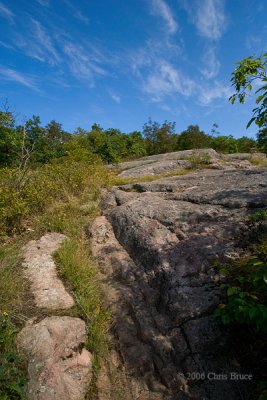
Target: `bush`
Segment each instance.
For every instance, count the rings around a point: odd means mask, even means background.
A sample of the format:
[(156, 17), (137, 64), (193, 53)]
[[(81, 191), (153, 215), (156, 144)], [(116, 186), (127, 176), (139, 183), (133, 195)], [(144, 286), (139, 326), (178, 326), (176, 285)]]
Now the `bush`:
[[(257, 247), (256, 254), (245, 260), (241, 260), (234, 265), (230, 267), (228, 271), (223, 270), (228, 276), (230, 283), (222, 285), (222, 288), (226, 290), (227, 300), (226, 304), (220, 304), (214, 313), (221, 318), (223, 323), (226, 324), (233, 322), (250, 325), (258, 331), (267, 332), (267, 237), (265, 237)], [(252, 220), (255, 221), (266, 219), (266, 210), (253, 215)]]
[[(24, 173), (18, 168), (9, 169), (7, 168), (0, 170), (0, 236), (13, 234), (22, 230), (24, 221), (37, 213), (41, 213), (55, 201), (67, 202), (70, 196), (79, 196), (86, 191), (97, 193), (102, 186), (108, 185), (109, 179), (108, 173), (97, 156), (92, 156), (84, 153), (81, 161), (81, 154), (73, 154), (45, 165), (34, 169), (30, 169)], [(89, 165), (87, 157), (91, 157), (91, 162)]]
[(191, 168), (195, 169), (196, 168), (200, 168), (204, 166), (209, 165), (211, 162), (211, 156), (207, 153), (200, 153), (196, 152), (189, 156), (185, 159), (191, 162)]

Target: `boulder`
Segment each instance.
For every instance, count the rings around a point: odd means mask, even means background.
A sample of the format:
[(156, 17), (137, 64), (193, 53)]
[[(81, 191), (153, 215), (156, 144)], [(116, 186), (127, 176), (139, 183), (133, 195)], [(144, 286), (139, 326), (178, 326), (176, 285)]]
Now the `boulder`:
[(19, 351), (25, 356), (28, 361), (28, 400), (84, 400), (91, 379), (92, 371), (92, 355), (83, 347), (87, 339), (85, 322), (80, 319), (65, 316), (61, 317), (53, 316), (55, 317), (48, 317), (36, 324), (29, 324), (18, 334), (17, 343)]

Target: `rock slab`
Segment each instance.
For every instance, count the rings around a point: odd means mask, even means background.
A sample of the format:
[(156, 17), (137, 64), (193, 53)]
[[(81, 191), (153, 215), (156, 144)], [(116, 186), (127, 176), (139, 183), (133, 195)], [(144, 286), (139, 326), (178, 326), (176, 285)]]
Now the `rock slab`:
[(228, 352), (227, 341), (230, 334), (213, 315), (213, 311), (219, 303), (225, 301), (219, 285), (225, 280), (216, 269), (216, 265), (227, 264), (236, 258), (248, 255), (247, 247), (253, 236), (248, 216), (254, 212), (267, 206), (267, 169), (257, 170), (234, 170), (230, 171), (206, 170), (147, 183), (132, 184), (115, 188), (102, 200), (103, 216), (97, 218), (90, 228), (92, 252), (105, 278), (107, 302), (113, 311), (114, 321), (113, 332), (117, 342), (117, 351), (130, 374), (149, 389), (151, 398), (174, 400), (187, 399), (230, 400), (250, 399), (244, 382), (205, 380), (190, 379), (190, 374), (200, 373), (206, 378), (209, 372), (228, 374), (233, 371), (242, 372), (242, 366), (238, 367), (234, 363), (234, 355)]
[(59, 233), (50, 233), (45, 235), (38, 240), (31, 240), (24, 248), (24, 265), (25, 273), (31, 284), (31, 288), (37, 307), (54, 310), (63, 309), (68, 309), (74, 305), (74, 301), (71, 295), (66, 290), (62, 282), (57, 275), (56, 266), (52, 256), (66, 238), (66, 236)]
[(78, 350), (83, 346), (87, 339), (85, 322), (80, 319), (66, 316), (60, 317), (49, 317), (34, 325), (28, 325), (22, 329), (17, 338), (17, 343), (19, 351), (24, 354), (29, 361), (28, 368), (29, 377), (28, 388), (28, 400), (81, 400), (85, 398), (86, 391), (91, 378), (92, 362), (92, 356), (86, 349)]

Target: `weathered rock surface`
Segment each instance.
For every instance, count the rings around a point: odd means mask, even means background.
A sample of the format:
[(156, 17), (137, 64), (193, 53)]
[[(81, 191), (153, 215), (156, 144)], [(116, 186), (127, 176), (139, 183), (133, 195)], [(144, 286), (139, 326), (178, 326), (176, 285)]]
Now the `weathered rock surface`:
[(222, 155), (211, 149), (199, 149), (197, 150), (187, 150), (169, 153), (150, 156), (142, 158), (138, 160), (121, 163), (117, 166), (122, 171), (118, 176), (136, 178), (148, 175), (159, 175), (192, 168), (192, 159), (197, 159), (201, 160), (201, 158), (209, 164), (209, 168), (223, 170), (246, 169), (253, 169), (256, 167), (248, 161), (253, 157), (267, 158), (264, 153), (242, 153)]
[(61, 309), (68, 309), (74, 305), (74, 301), (70, 294), (66, 290), (61, 280), (57, 277), (56, 266), (52, 256), (54, 252), (58, 249), (60, 245), (67, 237), (59, 233), (49, 233), (37, 240), (30, 241), (24, 248), (24, 265), (25, 273), (31, 284), (31, 290), (34, 296), (37, 307), (56, 310)]
[[(219, 285), (224, 278), (219, 274), (214, 266), (244, 255), (251, 236), (248, 215), (261, 207), (267, 207), (267, 170), (260, 170), (241, 170), (227, 171), (203, 170), (183, 176), (178, 176), (153, 182), (128, 185), (113, 189), (102, 201), (104, 215), (96, 219), (90, 229), (92, 251), (105, 277), (107, 303), (113, 308), (114, 322), (114, 335), (117, 340), (117, 351), (130, 374), (150, 393), (148, 398), (141, 394), (137, 399), (168, 399), (172, 400), (189, 399), (202, 400), (249, 399), (244, 382), (206, 378), (209, 372), (228, 375), (231, 371), (240, 372), (243, 367), (237, 367), (233, 355), (227, 353), (228, 333), (213, 315), (213, 310), (223, 300)], [(191, 373), (202, 373), (203, 379), (192, 378)]]
[(86, 349), (79, 350), (84, 344), (87, 338), (85, 324), (81, 319), (64, 316), (66, 317), (49, 317), (34, 325), (29, 325), (22, 329), (17, 338), (18, 349), (29, 359), (28, 371), (29, 375), (28, 390), (28, 400), (83, 400), (85, 396), (91, 378), (92, 368), (91, 355)]

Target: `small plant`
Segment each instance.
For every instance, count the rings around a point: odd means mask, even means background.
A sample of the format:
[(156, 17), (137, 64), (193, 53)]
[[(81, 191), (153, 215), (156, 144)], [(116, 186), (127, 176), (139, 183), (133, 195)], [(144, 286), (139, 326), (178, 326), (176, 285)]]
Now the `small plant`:
[(215, 315), (219, 316), (224, 324), (228, 324), (232, 322), (236, 322), (250, 325), (259, 331), (266, 332), (267, 330), (267, 239), (266, 237), (258, 247), (256, 254), (244, 262), (240, 261), (229, 269), (228, 276), (230, 283), (221, 285), (226, 292), (227, 300), (226, 304), (220, 304), (215, 311)]
[(267, 158), (262, 156), (258, 156), (254, 155), (256, 156), (251, 156), (251, 158), (249, 160), (252, 164), (257, 166), (260, 167), (267, 167)]
[(194, 169), (203, 167), (209, 165), (211, 162), (211, 156), (207, 153), (202, 153), (196, 152), (192, 154), (193, 155), (187, 157), (186, 160), (188, 160), (190, 163), (192, 168)]
[(260, 211), (255, 213), (250, 216), (250, 220), (253, 222), (263, 221), (267, 220), (267, 210), (262, 210)]

